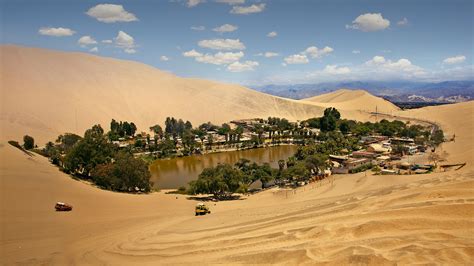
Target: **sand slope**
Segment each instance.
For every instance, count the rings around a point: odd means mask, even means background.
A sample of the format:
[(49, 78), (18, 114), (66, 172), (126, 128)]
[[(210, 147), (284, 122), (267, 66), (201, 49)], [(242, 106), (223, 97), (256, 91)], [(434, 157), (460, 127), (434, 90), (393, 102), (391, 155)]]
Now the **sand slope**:
[[(474, 170), (472, 157), (456, 157), (455, 152), (464, 150), (472, 151), (472, 119), (451, 118), (453, 114), (472, 115), (473, 102), (434, 107), (399, 113), (433, 120), (446, 127), (447, 133), (455, 129), (460, 141), (443, 144), (443, 148), (453, 160), (464, 159), (469, 164), (460, 170), (429, 175), (401, 176), (339, 175), (335, 181), (312, 185), (289, 192), (272, 190), (252, 196), (248, 200), (211, 203), (212, 215), (197, 218), (193, 214), (194, 202), (178, 196), (157, 193), (149, 195), (129, 195), (102, 191), (75, 180), (60, 172), (40, 156), (29, 157), (9, 145), (0, 145), (0, 215), (1, 219), (0, 264), (22, 263), (63, 265), (68, 264), (136, 264), (221, 263), (329, 264), (390, 265), (395, 263), (408, 264), (474, 264)], [(71, 213), (56, 213), (52, 209), (56, 200), (71, 202), (75, 208)]]
[(375, 112), (376, 108), (380, 112), (391, 113), (400, 109), (393, 104), (379, 97), (377, 97), (363, 90), (355, 90), (341, 89), (336, 91), (301, 100), (303, 102), (310, 102), (315, 104), (319, 106), (332, 107), (342, 110), (357, 110), (362, 111)]
[(323, 109), (317, 106), (280, 98), (257, 92), (240, 86), (195, 79), (184, 79), (140, 63), (95, 56), (91, 54), (63, 52), (44, 49), (13, 46), (0, 46), (0, 95), (1, 103), (0, 122), (1, 126), (0, 139), (17, 139), (28, 133), (33, 136), (42, 144), (65, 132), (73, 132), (81, 134), (95, 123), (99, 123), (108, 130), (111, 118), (132, 121), (142, 130), (146, 130), (152, 125), (163, 122), (168, 115), (190, 120), (195, 124), (209, 121), (220, 123), (234, 119), (273, 116), (285, 117), (292, 120), (307, 118), (321, 114)]

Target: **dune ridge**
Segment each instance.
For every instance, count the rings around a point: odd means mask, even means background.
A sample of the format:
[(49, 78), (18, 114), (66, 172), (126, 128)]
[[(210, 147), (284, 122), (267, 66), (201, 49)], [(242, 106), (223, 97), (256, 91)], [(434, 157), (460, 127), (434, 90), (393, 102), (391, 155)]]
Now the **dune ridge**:
[(338, 109), (345, 110), (354, 110), (370, 112), (374, 112), (376, 111), (391, 114), (392, 112), (400, 110), (397, 106), (382, 98), (373, 95), (364, 90), (359, 90), (339, 89), (339, 90), (329, 93), (324, 94), (301, 100), (303, 102), (310, 102), (319, 106), (330, 107), (334, 107)]
[(182, 78), (141, 63), (102, 57), (83, 53), (62, 52), (52, 50), (6, 45), (1, 45), (0, 50), (0, 61), (1, 65), (0, 80), (1, 109), (0, 120), (2, 127), (0, 139), (5, 140), (28, 134), (35, 136), (41, 143), (52, 139), (65, 132), (82, 133), (97, 122), (107, 129), (112, 118), (134, 122), (142, 130), (146, 130), (151, 126), (158, 123), (162, 124), (168, 115), (189, 120), (195, 124), (211, 121), (215, 123), (221, 123), (236, 119), (274, 116), (283, 117), (294, 120), (307, 118), (322, 114), (322, 107), (287, 99), (272, 96), (251, 90), (241, 86), (191, 78)]

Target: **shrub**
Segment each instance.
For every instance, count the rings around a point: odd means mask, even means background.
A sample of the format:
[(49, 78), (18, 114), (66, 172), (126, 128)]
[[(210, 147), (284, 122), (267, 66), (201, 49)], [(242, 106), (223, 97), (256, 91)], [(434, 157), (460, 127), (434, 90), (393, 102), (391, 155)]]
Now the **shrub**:
[(23, 147), (27, 150), (31, 150), (30, 149), (34, 148), (34, 138), (28, 135), (25, 135), (23, 138), (24, 143)]

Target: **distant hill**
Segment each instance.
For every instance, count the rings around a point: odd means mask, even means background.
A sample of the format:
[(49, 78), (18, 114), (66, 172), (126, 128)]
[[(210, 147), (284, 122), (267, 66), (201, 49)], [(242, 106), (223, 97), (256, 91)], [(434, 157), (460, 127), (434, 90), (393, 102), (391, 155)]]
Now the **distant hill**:
[(352, 82), (340, 82), (309, 84), (283, 85), (270, 85), (259, 87), (254, 87), (256, 90), (277, 96), (295, 99), (302, 99), (330, 92), (335, 91), (341, 88), (352, 89), (363, 89), (377, 96), (383, 97), (393, 102), (462, 102), (474, 99), (474, 81), (448, 81), (435, 83), (400, 81), (354, 81)]

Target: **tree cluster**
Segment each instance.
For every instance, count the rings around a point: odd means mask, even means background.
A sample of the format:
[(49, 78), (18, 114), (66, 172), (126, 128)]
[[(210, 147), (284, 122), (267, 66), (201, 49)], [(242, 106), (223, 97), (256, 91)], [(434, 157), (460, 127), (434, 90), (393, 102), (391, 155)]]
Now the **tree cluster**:
[(142, 159), (135, 159), (132, 154), (126, 151), (118, 151), (118, 147), (112, 144), (109, 138), (110, 134), (104, 134), (104, 131), (100, 125), (95, 125), (90, 129), (86, 130), (83, 138), (77, 135), (69, 133), (61, 135), (57, 138), (56, 143), (48, 142), (43, 150), (44, 154), (49, 157), (52, 162), (60, 167), (66, 172), (81, 178), (89, 179), (99, 186), (110, 190), (131, 192), (137, 190), (147, 192), (151, 190), (150, 175), (147, 164)]
[(125, 122), (120, 121), (118, 122), (114, 119), (113, 118), (110, 124), (110, 131), (108, 134), (110, 140), (118, 140), (118, 139), (123, 137), (134, 136), (136, 132), (137, 128), (135, 124), (132, 122), (128, 123), (130, 122), (124, 121)]

